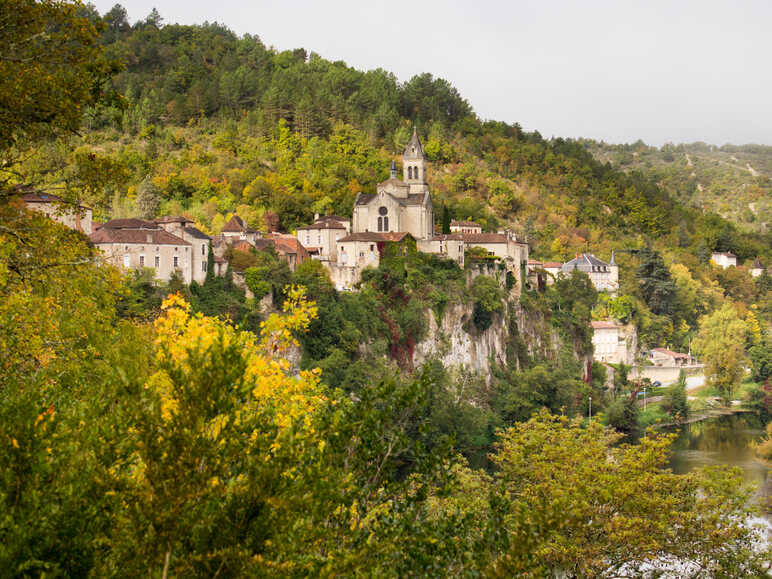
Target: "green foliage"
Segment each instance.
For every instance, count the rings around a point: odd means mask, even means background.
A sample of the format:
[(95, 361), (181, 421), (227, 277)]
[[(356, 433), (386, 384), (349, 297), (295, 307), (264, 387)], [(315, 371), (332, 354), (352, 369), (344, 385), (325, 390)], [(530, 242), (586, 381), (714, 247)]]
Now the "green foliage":
[(503, 297), (504, 299), (504, 291), (500, 286), (496, 279), (483, 275), (478, 275), (472, 282), (469, 292), (472, 299), (473, 307), (473, 322), (476, 329), (481, 332), (486, 330), (492, 324), (493, 316), (502, 312), (504, 308)]
[(704, 359), (706, 366), (705, 373), (709, 384), (715, 387), (726, 404), (728, 404), (743, 374), (743, 367), (746, 360), (745, 345), (746, 335), (748, 330), (746, 322), (739, 316), (735, 307), (731, 302), (727, 302), (718, 310), (711, 314), (703, 316), (700, 320), (700, 326), (698, 335), (694, 342), (694, 348)]
[(639, 251), (640, 259), (640, 264), (636, 273), (641, 297), (655, 315), (669, 315), (673, 313), (675, 307), (676, 293), (676, 286), (671, 277), (670, 272), (659, 254), (649, 249), (644, 249)]
[(688, 409), (686, 389), (686, 377), (684, 371), (680, 371), (678, 381), (668, 387), (663, 397), (662, 404), (664, 408), (675, 422), (682, 422), (688, 418)]
[(606, 416), (607, 424), (620, 432), (629, 435), (638, 431), (639, 409), (634, 396), (624, 395), (626, 396), (619, 396), (607, 406)]

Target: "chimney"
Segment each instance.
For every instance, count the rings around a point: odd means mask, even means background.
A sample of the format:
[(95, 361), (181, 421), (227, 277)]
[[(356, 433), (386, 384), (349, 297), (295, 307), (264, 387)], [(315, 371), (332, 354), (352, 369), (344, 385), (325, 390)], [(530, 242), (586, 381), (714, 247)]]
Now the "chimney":
[(152, 232), (148, 231), (146, 234), (146, 240), (148, 244), (151, 244), (152, 242), (153, 236)]
[(314, 213), (314, 221), (318, 221), (319, 217), (319, 213)]

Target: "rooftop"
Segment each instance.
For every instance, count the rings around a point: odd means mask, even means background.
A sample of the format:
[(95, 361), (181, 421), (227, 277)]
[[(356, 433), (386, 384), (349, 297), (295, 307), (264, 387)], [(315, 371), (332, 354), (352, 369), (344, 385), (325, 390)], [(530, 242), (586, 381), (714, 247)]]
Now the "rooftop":
[(143, 229), (158, 230), (160, 229), (159, 225), (154, 222), (135, 218), (128, 218), (126, 219), (114, 219), (106, 222), (101, 225), (100, 229)]
[(104, 244), (159, 245), (189, 246), (191, 244), (172, 234), (160, 229), (151, 230), (145, 229), (118, 229), (103, 227), (91, 234), (90, 239), (95, 245)]
[(401, 241), (407, 237), (412, 237), (411, 233), (405, 232), (360, 232), (356, 233), (353, 233), (338, 240), (340, 242), (359, 241), (370, 242), (368, 241), (381, 242), (397, 242)]

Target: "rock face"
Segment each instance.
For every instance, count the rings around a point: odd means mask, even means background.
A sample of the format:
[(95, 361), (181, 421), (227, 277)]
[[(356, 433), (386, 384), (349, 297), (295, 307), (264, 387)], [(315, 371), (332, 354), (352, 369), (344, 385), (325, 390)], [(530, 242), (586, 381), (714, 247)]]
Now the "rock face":
[(482, 332), (477, 332), (472, 322), (473, 303), (448, 305), (439, 324), (433, 311), (429, 311), (426, 336), (414, 349), (413, 363), (415, 367), (420, 367), (428, 358), (438, 358), (445, 367), (460, 367), (489, 377), (491, 368), (491, 359), (500, 364), (506, 364), (506, 349), (508, 337), (507, 324), (508, 314), (494, 316), (491, 326)]

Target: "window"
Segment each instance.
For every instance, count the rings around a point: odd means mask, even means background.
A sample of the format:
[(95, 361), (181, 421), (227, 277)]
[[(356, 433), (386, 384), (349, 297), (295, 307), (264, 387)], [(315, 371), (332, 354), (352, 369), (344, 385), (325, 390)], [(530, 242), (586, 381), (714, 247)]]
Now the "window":
[(381, 206), (378, 210), (379, 215), (384, 216), (385, 216), (388, 214), (388, 210), (385, 206)]
[(383, 217), (383, 221), (384, 223), (383, 227), (383, 231), (387, 231), (386, 232), (390, 231), (389, 226), (389, 221), (388, 217)]
[(370, 251), (374, 251), (374, 246), (375, 248), (374, 244), (370, 244)]
[(178, 256), (174, 256), (173, 259), (173, 266), (174, 268), (178, 268), (179, 266), (179, 261), (178, 263), (179, 258)]
[(201, 252), (202, 256), (206, 255), (206, 245), (204, 244), (202, 244), (201, 248)]
[(207, 262), (202, 262), (202, 272), (206, 272), (207, 270)]
[(383, 231), (383, 217), (378, 216), (378, 222), (377, 229), (379, 232)]
[(123, 258), (123, 263), (124, 267), (128, 268), (130, 265), (130, 254), (126, 253)]
[(139, 265), (140, 267), (144, 267), (145, 265), (145, 257), (144, 255), (140, 255), (139, 258)]
[(160, 256), (156, 255), (154, 260), (154, 264), (156, 268), (160, 267)]
[(408, 178), (411, 179), (413, 178), (413, 169), (412, 167), (408, 167)]

